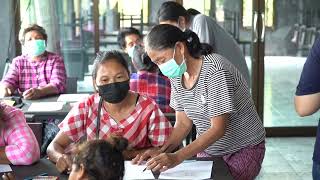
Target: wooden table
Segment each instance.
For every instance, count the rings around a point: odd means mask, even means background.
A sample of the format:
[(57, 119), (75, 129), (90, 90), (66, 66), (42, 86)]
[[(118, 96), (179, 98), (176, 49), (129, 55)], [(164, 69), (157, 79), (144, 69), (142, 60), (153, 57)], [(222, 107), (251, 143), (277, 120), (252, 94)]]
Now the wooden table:
[[(29, 166), (11, 166), (17, 180), (23, 179), (27, 177), (32, 177), (38, 175), (42, 173), (46, 173), (50, 176), (58, 176), (60, 180), (68, 179), (68, 176), (64, 174), (60, 174), (53, 163), (47, 159), (41, 159), (41, 160), (34, 164)], [(231, 180), (233, 179), (230, 173), (228, 168), (222, 158), (218, 157), (213, 157), (215, 158), (197, 158), (197, 160), (212, 160), (214, 161), (212, 169), (211, 179), (216, 180)]]

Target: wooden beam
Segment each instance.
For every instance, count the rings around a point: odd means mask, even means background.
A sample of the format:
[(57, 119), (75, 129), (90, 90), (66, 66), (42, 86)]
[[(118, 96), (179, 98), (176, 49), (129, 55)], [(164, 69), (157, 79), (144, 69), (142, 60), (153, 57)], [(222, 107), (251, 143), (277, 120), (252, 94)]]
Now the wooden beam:
[(99, 40), (100, 35), (99, 28), (99, 0), (93, 0), (93, 13), (94, 29), (94, 47), (95, 53), (99, 52), (100, 41)]
[(183, 5), (183, 0), (176, 0), (176, 2), (182, 5)]
[[(14, 18), (12, 20), (16, 21), (15, 22), (14, 32), (15, 48), (16, 46), (15, 51), (15, 56), (20, 55), (21, 53), (21, 45), (19, 39), (19, 32), (21, 28), (21, 22), (20, 24), (21, 19), (20, 10), (20, 0), (14, 0), (13, 3), (13, 12), (12, 14), (14, 14)], [(14, 12), (15, 11), (16, 9), (16, 12)], [(10, 47), (10, 44), (9, 45)]]

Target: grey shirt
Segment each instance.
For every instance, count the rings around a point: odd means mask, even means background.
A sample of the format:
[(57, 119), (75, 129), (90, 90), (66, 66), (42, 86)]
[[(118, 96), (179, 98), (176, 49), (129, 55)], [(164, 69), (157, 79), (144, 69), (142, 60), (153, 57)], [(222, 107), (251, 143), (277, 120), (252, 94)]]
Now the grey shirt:
[(214, 52), (221, 55), (230, 61), (242, 74), (249, 85), (250, 85), (250, 79), (249, 72), (244, 56), (239, 47), (236, 41), (212, 18), (199, 13), (198, 15), (191, 17), (190, 30), (194, 31), (199, 37), (201, 43), (208, 43), (214, 48)]

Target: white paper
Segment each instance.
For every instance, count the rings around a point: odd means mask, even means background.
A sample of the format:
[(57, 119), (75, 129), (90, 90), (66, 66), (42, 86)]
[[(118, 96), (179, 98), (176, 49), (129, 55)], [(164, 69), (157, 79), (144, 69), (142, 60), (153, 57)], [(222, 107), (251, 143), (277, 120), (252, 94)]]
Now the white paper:
[(125, 171), (124, 180), (128, 180), (147, 179), (154, 179), (154, 177), (151, 171), (149, 170), (142, 171), (146, 168), (146, 165), (134, 165), (130, 162), (132, 161), (125, 161)]
[(5, 164), (0, 164), (0, 173), (9, 172), (13, 171), (12, 170), (10, 166), (11, 165)]
[(89, 94), (61, 94), (57, 100), (57, 102), (77, 102), (89, 96)]
[(211, 178), (211, 173), (212, 169), (213, 161), (200, 161), (190, 160), (186, 160), (177, 166), (173, 168), (161, 173), (159, 177), (159, 179), (186, 179), (190, 180), (203, 179), (207, 179)]
[(28, 110), (30, 112), (43, 112), (58, 111), (62, 109), (64, 104), (66, 103), (64, 102), (35, 102), (31, 104)]

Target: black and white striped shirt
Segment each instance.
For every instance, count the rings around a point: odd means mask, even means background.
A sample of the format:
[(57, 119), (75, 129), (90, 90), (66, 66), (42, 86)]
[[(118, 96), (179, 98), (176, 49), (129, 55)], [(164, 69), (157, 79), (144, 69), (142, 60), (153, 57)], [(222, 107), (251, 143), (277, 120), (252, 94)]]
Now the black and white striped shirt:
[(211, 118), (227, 113), (230, 114), (228, 118), (229, 122), (224, 136), (206, 149), (205, 152), (211, 155), (223, 155), (233, 153), (241, 149), (250, 145), (256, 145), (265, 140), (265, 131), (262, 122), (257, 113), (247, 84), (244, 78), (238, 70), (225, 58), (217, 54), (211, 54), (204, 57), (202, 67), (198, 80), (191, 89), (185, 89), (182, 85), (181, 78), (177, 78), (171, 79), (171, 99), (170, 106), (177, 111), (184, 111), (188, 117), (192, 120), (196, 127), (198, 137), (211, 127)]

